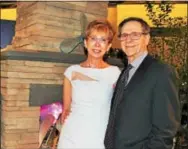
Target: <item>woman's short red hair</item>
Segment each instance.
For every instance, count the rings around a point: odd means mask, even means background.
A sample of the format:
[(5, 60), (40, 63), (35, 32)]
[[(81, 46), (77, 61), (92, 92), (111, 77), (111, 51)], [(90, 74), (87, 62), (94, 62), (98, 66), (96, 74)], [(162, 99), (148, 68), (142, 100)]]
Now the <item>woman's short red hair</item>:
[(90, 22), (87, 27), (85, 33), (85, 39), (86, 39), (90, 36), (93, 31), (103, 32), (107, 34), (108, 36), (109, 43), (111, 43), (115, 34), (115, 32), (113, 28), (110, 23), (106, 20), (95, 20), (91, 22)]

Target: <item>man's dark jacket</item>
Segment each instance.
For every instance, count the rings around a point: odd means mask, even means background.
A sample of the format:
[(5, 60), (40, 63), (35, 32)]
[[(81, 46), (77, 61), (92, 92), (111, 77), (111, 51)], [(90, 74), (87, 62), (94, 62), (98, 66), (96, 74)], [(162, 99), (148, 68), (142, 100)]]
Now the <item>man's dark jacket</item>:
[[(133, 76), (124, 90), (123, 98), (119, 100), (114, 100), (114, 96), (112, 99), (112, 104), (111, 111), (115, 111), (115, 115), (114, 119), (115, 123), (113, 128), (108, 127), (107, 131), (113, 131), (113, 149), (171, 149), (173, 144), (173, 138), (175, 135), (179, 126), (180, 118), (180, 109), (178, 96), (177, 81), (173, 71), (169, 66), (160, 62), (148, 55), (147, 55)], [(106, 148), (108, 148), (109, 138), (106, 136), (104, 141)], [(116, 92), (116, 88), (114, 94), (115, 96)], [(108, 122), (111, 123), (111, 120)], [(110, 116), (113, 114), (111, 113)]]

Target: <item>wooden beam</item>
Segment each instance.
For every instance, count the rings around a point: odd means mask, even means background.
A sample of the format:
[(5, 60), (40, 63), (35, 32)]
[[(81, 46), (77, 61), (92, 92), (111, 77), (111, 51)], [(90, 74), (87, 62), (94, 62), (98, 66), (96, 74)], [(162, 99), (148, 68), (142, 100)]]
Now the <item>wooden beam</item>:
[[(2, 52), (1, 53), (1, 60), (20, 60), (37, 61), (49, 62), (62, 63), (74, 64), (78, 64), (80, 63), (86, 59), (86, 57), (85, 55), (77, 54), (72, 54), (74, 53), (69, 54), (56, 52), (48, 52), (44, 51), (36, 52), (32, 52), (14, 51), (4, 51)], [(108, 58), (107, 61), (110, 64), (115, 65), (120, 67), (124, 67), (124, 64), (123, 64), (121, 59), (113, 58)]]
[[(114, 7), (118, 5), (135, 4), (136, 5), (145, 4), (148, 2), (144, 0), (137, 1), (139, 0), (129, 0), (127, 1), (109, 1), (108, 7), (109, 6), (110, 7)], [(188, 4), (188, 2), (185, 0), (170, 0), (172, 1), (168, 1), (168, 3), (175, 4)], [(158, 0), (159, 1), (148, 1), (151, 2), (154, 4), (158, 4), (162, 2)]]

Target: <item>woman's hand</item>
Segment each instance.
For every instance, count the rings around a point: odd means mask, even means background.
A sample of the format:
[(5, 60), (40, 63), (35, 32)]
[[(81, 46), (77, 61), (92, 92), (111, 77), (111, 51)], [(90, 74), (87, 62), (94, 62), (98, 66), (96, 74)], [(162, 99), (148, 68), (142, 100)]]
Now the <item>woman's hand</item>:
[(61, 124), (64, 124), (64, 122), (68, 115), (70, 114), (70, 110), (65, 110), (62, 112), (61, 119)]

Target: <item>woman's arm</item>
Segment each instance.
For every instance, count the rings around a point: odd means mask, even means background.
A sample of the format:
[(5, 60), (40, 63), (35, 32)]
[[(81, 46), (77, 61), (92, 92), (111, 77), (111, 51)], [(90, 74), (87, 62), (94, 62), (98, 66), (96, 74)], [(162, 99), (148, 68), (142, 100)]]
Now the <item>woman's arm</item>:
[(67, 77), (64, 77), (64, 80), (63, 87), (64, 85), (63, 90), (63, 109), (61, 117), (61, 123), (63, 124), (68, 115), (69, 115), (71, 106), (72, 96), (71, 97), (72, 92), (72, 88), (71, 83)]

